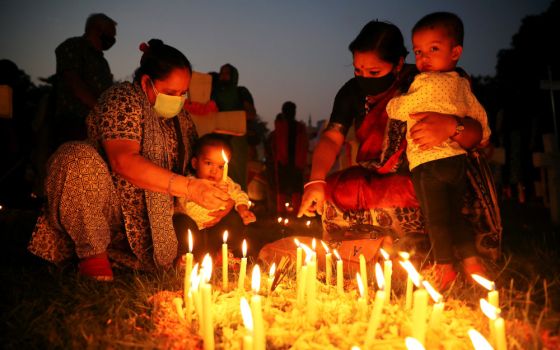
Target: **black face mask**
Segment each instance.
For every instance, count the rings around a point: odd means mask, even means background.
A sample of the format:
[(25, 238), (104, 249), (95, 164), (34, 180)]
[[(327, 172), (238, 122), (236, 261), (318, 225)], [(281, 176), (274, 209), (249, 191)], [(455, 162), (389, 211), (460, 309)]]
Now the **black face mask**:
[(384, 92), (393, 84), (396, 79), (396, 77), (392, 72), (380, 78), (367, 78), (360, 76), (355, 77), (357, 82), (360, 87), (361, 91), (366, 95), (376, 95)]
[(101, 34), (100, 37), (101, 44), (103, 52), (109, 49), (115, 44), (117, 38), (103, 34)]

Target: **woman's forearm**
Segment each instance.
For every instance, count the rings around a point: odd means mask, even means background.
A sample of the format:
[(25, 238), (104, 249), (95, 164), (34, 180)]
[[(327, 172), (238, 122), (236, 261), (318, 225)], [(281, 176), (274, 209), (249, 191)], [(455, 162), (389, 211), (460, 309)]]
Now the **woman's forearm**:
[(309, 180), (324, 180), (334, 163), (344, 141), (344, 135), (337, 131), (329, 130), (323, 133), (313, 153), (311, 171)]
[(467, 117), (462, 119), (464, 126), (464, 130), (458, 135), (451, 138), (462, 146), (465, 149), (470, 149), (480, 144), (482, 137), (482, 128), (479, 122), (473, 119)]

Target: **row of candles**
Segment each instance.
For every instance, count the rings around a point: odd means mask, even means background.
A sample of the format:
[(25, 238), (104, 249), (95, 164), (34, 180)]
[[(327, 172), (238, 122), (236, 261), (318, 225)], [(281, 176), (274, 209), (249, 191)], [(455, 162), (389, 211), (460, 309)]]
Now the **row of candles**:
[[(189, 231), (188, 241), (189, 251), (185, 258), (186, 262), (183, 301), (179, 298), (174, 300), (180, 317), (190, 322), (194, 303), (194, 310), (199, 317), (200, 330), (204, 344), (204, 349), (214, 349), (214, 336), (212, 321), (211, 288), (209, 283), (212, 269), (211, 258), (207, 254), (201, 264), (200, 272), (197, 263), (193, 268), (192, 236)], [(412, 335), (409, 348), (422, 349), (415, 346), (416, 342), (422, 346), (425, 344), (428, 308), (428, 296), (432, 298), (434, 302), (428, 326), (433, 329), (439, 329), (444, 309), (443, 298), (417, 271), (411, 262), (407, 253), (401, 252), (399, 264), (408, 272), (405, 300), (405, 309), (412, 309)], [(317, 264), (316, 241), (313, 238), (311, 248), (295, 239), (296, 249), (296, 296), (299, 307), (305, 305), (307, 321), (313, 325), (317, 320)], [(260, 291), (260, 268), (256, 264), (253, 268), (251, 283), (253, 293), (250, 305), (245, 298), (241, 298), (240, 306), (243, 319), (248, 334), (243, 337), (244, 349), (265, 349), (265, 338)], [(366, 336), (366, 348), (370, 347), (375, 338), (384, 306), (391, 298), (392, 262), (388, 253), (380, 248), (384, 261), (384, 268), (377, 262), (374, 269), (378, 286), (373, 303), (373, 309), (369, 319)], [(480, 303), (482, 311), (489, 319), (489, 326), (492, 342), (497, 350), (506, 350), (506, 344), (504, 320), (500, 317), (499, 296), (494, 283), (480, 276), (472, 275), (475, 280), (488, 290), (488, 299), (481, 299)], [(330, 287), (332, 279), (333, 253), (336, 257), (336, 289), (339, 294), (344, 294), (343, 275), (343, 261), (335, 248), (332, 254), (327, 244), (321, 241), (325, 252), (325, 284)], [(365, 257), (360, 254), (359, 261), (360, 271), (356, 275), (359, 294), (358, 307), (364, 315), (368, 309), (369, 284)], [(229, 289), (227, 231), (224, 231), (222, 248), (222, 287), (225, 292)], [(242, 247), (243, 255), (240, 265), (240, 270), (237, 288), (241, 291), (245, 291), (245, 280), (247, 264), (247, 244), (244, 239)], [(469, 334), (477, 350), (493, 349), (481, 334), (473, 330)], [(274, 279), (275, 264), (273, 264), (269, 273), (268, 284), (269, 292)], [(305, 262), (302, 256), (305, 251)], [(185, 305), (186, 313), (181, 305)]]

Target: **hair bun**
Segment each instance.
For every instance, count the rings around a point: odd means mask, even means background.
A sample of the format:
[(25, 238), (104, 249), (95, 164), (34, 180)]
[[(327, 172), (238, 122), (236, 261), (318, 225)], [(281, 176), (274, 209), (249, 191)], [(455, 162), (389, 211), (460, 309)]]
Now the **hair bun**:
[(146, 52), (147, 52), (149, 48), (148, 44), (147, 44), (144, 42), (142, 42), (139, 46), (139, 50), (145, 53)]

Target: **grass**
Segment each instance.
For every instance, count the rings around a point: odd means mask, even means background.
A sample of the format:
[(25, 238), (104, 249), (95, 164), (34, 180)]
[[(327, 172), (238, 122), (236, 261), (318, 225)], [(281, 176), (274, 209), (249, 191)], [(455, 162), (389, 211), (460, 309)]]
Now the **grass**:
[[(29, 210), (4, 211), (0, 215), (0, 228), (4, 250), (1, 262), (0, 274), (4, 287), (2, 300), (3, 348), (10, 349), (38, 348), (43, 349), (133, 349), (171, 348), (169, 340), (165, 341), (159, 336), (154, 336), (162, 320), (154, 317), (153, 296), (169, 291), (180, 293), (182, 286), (182, 274), (172, 271), (149, 274), (117, 269), (114, 283), (100, 283), (77, 277), (73, 263), (57, 268), (31, 256), (24, 251), (37, 213)], [(560, 274), (558, 270), (560, 239), (558, 229), (550, 224), (546, 210), (534, 203), (522, 206), (512, 203), (504, 203), (504, 250), (502, 259), (491, 267), (495, 274), (508, 330), (509, 349), (559, 349)], [(464, 287), (460, 282), (446, 294), (446, 299), (453, 308), (454, 315), (462, 315), (468, 324), (485, 326), (486, 319), (478, 310), (478, 299), (486, 294), (477, 286)], [(399, 283), (394, 281), (397, 295), (401, 295)], [(285, 348), (275, 343), (269, 342), (270, 348)], [(219, 334), (226, 334), (223, 328)]]

